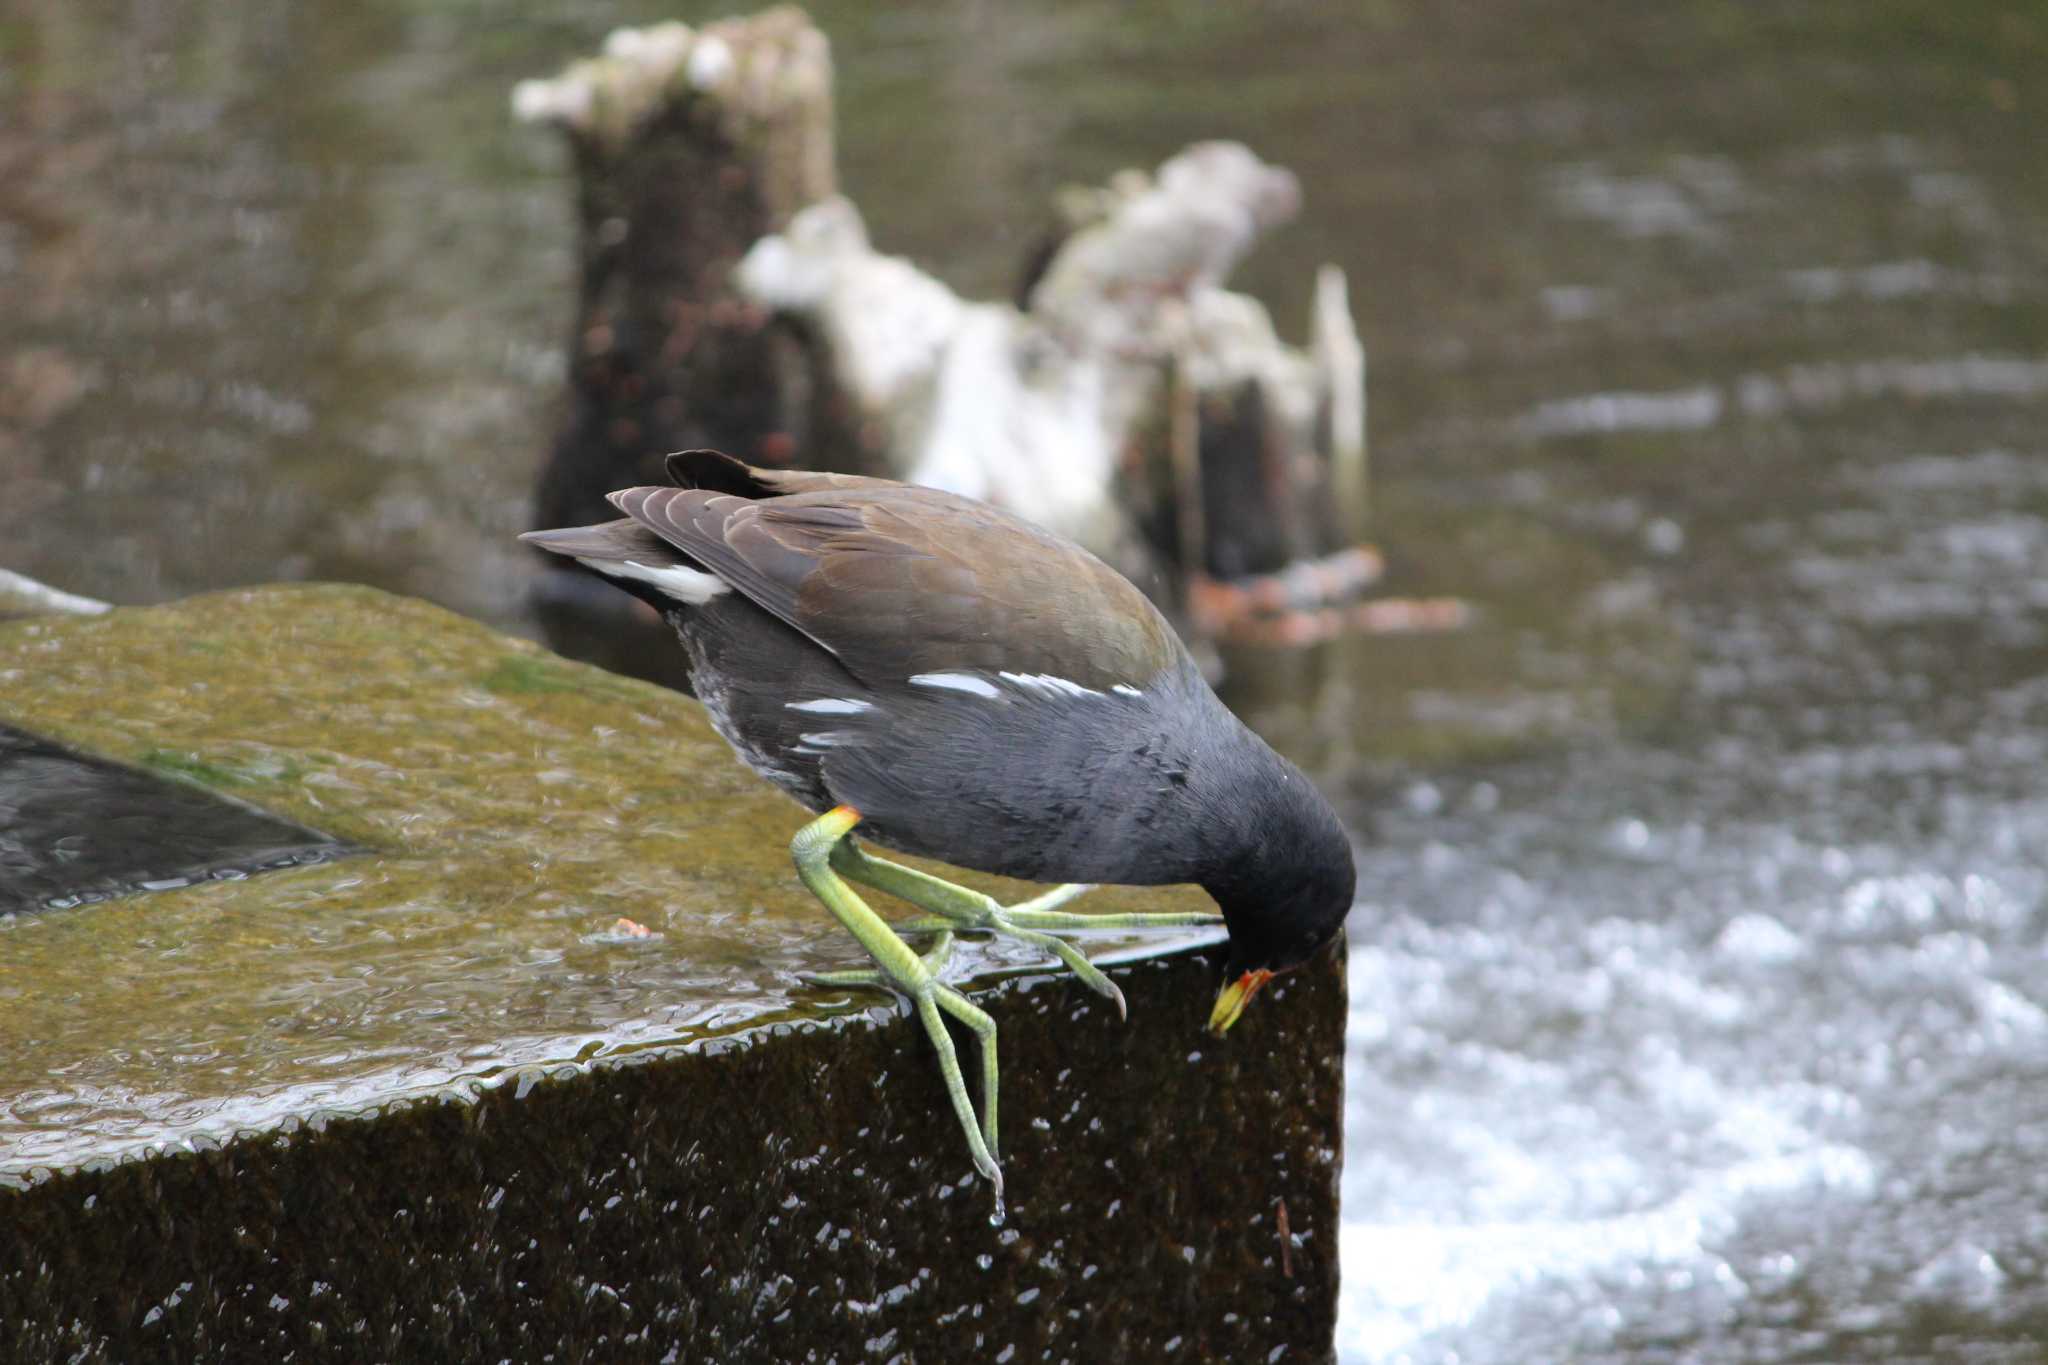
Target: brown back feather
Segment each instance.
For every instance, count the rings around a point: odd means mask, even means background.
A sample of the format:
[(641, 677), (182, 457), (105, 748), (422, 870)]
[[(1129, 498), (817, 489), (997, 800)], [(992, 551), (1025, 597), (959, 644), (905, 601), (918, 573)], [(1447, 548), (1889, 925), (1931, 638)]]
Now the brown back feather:
[[(709, 469), (720, 489), (738, 489), (734, 466), (762, 490), (758, 497), (704, 487), (630, 489), (611, 495), (615, 505), (761, 607), (817, 643), (869, 685), (897, 684), (914, 674), (962, 669), (1051, 674), (1101, 691), (1119, 682), (1141, 686), (1182, 657), (1179, 642), (1152, 604), (1126, 580), (1084, 550), (997, 509), (946, 493), (885, 480), (749, 468), (734, 461)], [(701, 465), (676, 471), (685, 478), (704, 471)]]

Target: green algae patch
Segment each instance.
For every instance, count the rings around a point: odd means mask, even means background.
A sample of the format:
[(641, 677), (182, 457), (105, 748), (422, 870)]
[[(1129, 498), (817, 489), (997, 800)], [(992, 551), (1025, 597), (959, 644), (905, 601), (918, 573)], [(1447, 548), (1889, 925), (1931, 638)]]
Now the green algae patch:
[[(531, 1065), (579, 1061), (727, 1035), (777, 1019), (822, 1019), (868, 1003), (802, 989), (796, 974), (862, 965), (861, 952), (794, 880), (785, 845), (806, 814), (738, 765), (691, 699), (578, 664), (425, 603), (361, 588), (313, 585), (226, 592), (162, 607), (0, 624), (0, 716), (53, 740), (214, 790), (370, 850), (339, 862), (0, 920), (0, 1176), (17, 1186), (86, 1161), (255, 1130), (322, 1108), (357, 1112)], [(1187, 892), (1092, 894), (1098, 908), (1188, 908), (1206, 902)], [(966, 946), (987, 971), (1038, 965), (1005, 948)], [(653, 931), (645, 938), (617, 928), (622, 918)]]
[(210, 762), (196, 753), (153, 749), (140, 756), (142, 766), (164, 775), (184, 779), (206, 787), (231, 789), (273, 779), (290, 782), (303, 775), (304, 769), (295, 762), (284, 761), (273, 764), (255, 764), (251, 765)]
[(586, 693), (630, 702), (638, 699), (643, 684), (557, 657), (526, 654), (513, 654), (502, 657), (488, 673), (477, 681), (488, 692), (508, 696), (548, 693)]

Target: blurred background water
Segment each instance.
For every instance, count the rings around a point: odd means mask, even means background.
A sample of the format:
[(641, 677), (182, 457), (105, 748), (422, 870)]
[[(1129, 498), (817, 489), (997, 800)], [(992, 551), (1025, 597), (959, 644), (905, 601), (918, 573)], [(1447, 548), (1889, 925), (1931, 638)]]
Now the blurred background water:
[[(1006, 294), (1052, 190), (1223, 135), (1301, 174), (1307, 206), (1238, 276), (1299, 337), (1315, 263), (1344, 264), (1370, 359), (1377, 529), (1397, 590), (1466, 596), (1480, 620), (1457, 635), (1355, 639), (1305, 653), (1232, 653), (1229, 697), (1336, 795), (1362, 841), (1363, 902), (1353, 918), (1341, 1354), (1351, 1361), (2035, 1359), (2048, 1332), (2048, 795), (2048, 158), (2048, 14), (2023, 3), (1596, 6), (1581, 0), (1273, 4), (813, 5), (838, 59), (841, 174), (878, 240), (975, 296)], [(510, 85), (592, 50), (615, 25), (726, 12), (630, 2), (11, 0), (0, 6), (0, 565), (127, 604), (282, 578), (363, 580), (521, 629), (527, 489), (556, 417), (572, 295), (571, 184), (558, 140), (509, 121)]]

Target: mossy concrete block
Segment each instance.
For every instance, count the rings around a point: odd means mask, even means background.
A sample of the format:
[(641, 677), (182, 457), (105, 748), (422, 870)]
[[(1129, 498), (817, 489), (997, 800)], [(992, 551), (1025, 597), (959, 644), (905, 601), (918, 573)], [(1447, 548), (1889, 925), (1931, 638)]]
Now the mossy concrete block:
[[(371, 1358), (630, 1360), (1322, 1358), (1334, 1313), (1343, 987), (1333, 958), (1276, 984), (1222, 1043), (1200, 1032), (1218, 974), (1213, 949), (1141, 955), (1132, 939), (1101, 939), (1133, 1018), (1039, 963), (987, 949), (965, 959), (1001, 1029), (1008, 1221), (993, 1227), (923, 1038), (891, 1005), (802, 989), (794, 973), (858, 965), (859, 952), (793, 880), (784, 845), (803, 814), (737, 766), (688, 699), (573, 664), (424, 604), (359, 589), (299, 588), (220, 594), (168, 607), (0, 626), (0, 716), (57, 740), (205, 784), (373, 850), (341, 862), (0, 921), (0, 1359)], [(1188, 908), (1198, 894), (1184, 890), (1091, 896), (1101, 908)], [(655, 936), (615, 932), (623, 916)]]

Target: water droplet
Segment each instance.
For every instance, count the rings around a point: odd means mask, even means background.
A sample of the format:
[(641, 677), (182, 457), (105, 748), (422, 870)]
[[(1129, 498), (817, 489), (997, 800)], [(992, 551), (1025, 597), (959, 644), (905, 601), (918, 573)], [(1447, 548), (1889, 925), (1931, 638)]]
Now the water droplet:
[[(990, 1226), (999, 1228), (1004, 1224), (1006, 1216), (1006, 1208), (1001, 1195), (997, 1195), (989, 1219)], [(989, 1259), (984, 1255), (983, 1260)]]

